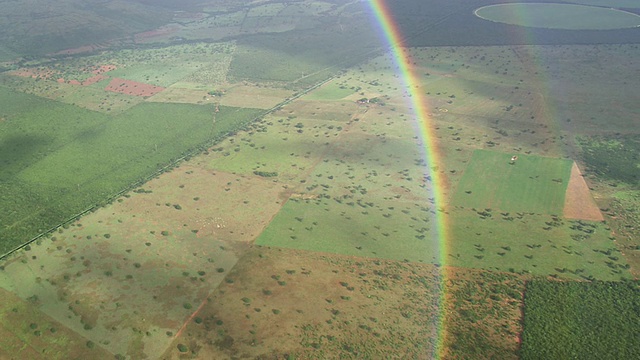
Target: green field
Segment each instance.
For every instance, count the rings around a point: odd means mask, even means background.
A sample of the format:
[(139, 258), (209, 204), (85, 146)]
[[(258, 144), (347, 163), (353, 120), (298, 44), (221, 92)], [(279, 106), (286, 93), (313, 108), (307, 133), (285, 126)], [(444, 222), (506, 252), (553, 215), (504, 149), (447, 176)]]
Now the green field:
[(4, 252), (95, 204), (103, 202), (132, 184), (149, 176), (162, 166), (202, 146), (225, 136), (228, 132), (237, 130), (258, 114), (258, 110), (221, 107), (213, 124), (214, 105), (203, 106), (180, 104), (142, 103), (120, 115), (112, 117), (72, 106), (0, 88), (0, 95), (6, 106), (2, 108), (4, 121), (0, 122), (0, 136), (3, 146), (0, 161), (3, 165), (1, 207), (12, 211), (3, 212), (0, 222), (5, 225), (0, 231), (0, 249)]
[(516, 3), (485, 6), (476, 10), (475, 15), (486, 20), (522, 26), (555, 29), (584, 30), (605, 30), (636, 27), (640, 25), (640, 16), (632, 13), (610, 8), (564, 4)]
[(528, 283), (525, 297), (524, 316), (524, 329), (522, 337), (521, 359), (635, 359), (640, 358), (640, 338), (638, 334), (638, 325), (640, 321), (640, 285), (637, 281), (621, 282), (578, 282), (566, 283), (535, 280)]
[(508, 212), (462, 209), (452, 209), (447, 216), (447, 222), (450, 226), (450, 239), (447, 244), (445, 263), (455, 266), (522, 273), (573, 279), (586, 279), (617, 280), (629, 278), (629, 266), (613, 240), (610, 227), (598, 222), (567, 220), (557, 216), (539, 215), (521, 212)]
[(354, 90), (347, 87), (339, 84), (335, 82), (330, 82), (315, 90), (304, 97), (304, 100), (310, 100), (308, 101), (319, 100), (325, 100), (329, 101), (334, 100), (339, 100), (354, 93)]
[(562, 214), (564, 205), (564, 196), (570, 175), (573, 162), (569, 160), (526, 155), (519, 155), (516, 161), (510, 161), (513, 155), (484, 150), (475, 151), (451, 201), (451, 205), (469, 208), (492, 209), (513, 212), (522, 212), (544, 214)]
[(359, 200), (355, 202), (332, 199), (319, 198), (314, 200), (290, 200), (255, 242), (260, 245), (281, 247), (348, 255), (432, 263), (437, 263), (439, 256), (438, 242), (430, 228), (429, 222), (431, 215), (427, 209), (409, 203), (403, 204), (391, 201), (368, 204)]

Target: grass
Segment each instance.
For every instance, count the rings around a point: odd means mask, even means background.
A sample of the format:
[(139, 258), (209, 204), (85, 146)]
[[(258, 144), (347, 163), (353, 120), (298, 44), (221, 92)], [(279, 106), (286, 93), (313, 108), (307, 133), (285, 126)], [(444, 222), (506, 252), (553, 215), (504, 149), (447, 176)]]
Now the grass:
[[(290, 200), (255, 242), (260, 245), (281, 247), (355, 256), (359, 256), (433, 263), (438, 259), (438, 243), (429, 230), (428, 219), (430, 215), (419, 208), (408, 204), (402, 206), (393, 202), (384, 202), (372, 207), (360, 202), (352, 205), (338, 203), (334, 200), (320, 199), (316, 200)], [(388, 210), (390, 204), (395, 206), (395, 211)]]
[(611, 229), (602, 223), (581, 221), (570, 221), (554, 216), (525, 213), (510, 213), (482, 210), (456, 209), (450, 211), (446, 221), (451, 228), (445, 263), (456, 266), (541, 275), (575, 279), (585, 279), (618, 280), (630, 277), (626, 261), (617, 249), (611, 238)]
[(484, 209), (488, 208), (512, 212), (520, 211), (544, 214), (562, 214), (564, 203), (564, 196), (570, 175), (573, 162), (569, 160), (549, 158), (537, 156), (518, 155), (517, 161), (510, 161), (512, 154), (501, 153), (483, 150), (475, 151), (452, 199), (451, 203), (455, 206)]
[(335, 82), (331, 82), (313, 91), (307, 95), (302, 98), (305, 100), (311, 101), (315, 100), (317, 101), (328, 100), (339, 100), (345, 97), (354, 93), (353, 89), (350, 89), (345, 86), (340, 85)]

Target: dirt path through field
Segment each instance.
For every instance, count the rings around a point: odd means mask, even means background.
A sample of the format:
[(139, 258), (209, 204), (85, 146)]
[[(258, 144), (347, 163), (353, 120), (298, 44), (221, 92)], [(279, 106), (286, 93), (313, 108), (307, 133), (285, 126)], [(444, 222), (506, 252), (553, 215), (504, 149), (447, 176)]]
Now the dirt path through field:
[(572, 169), (570, 178), (565, 197), (564, 216), (568, 218), (595, 221), (603, 221), (604, 218), (597, 205), (591, 195), (589, 188), (584, 179), (576, 163), (574, 162)]

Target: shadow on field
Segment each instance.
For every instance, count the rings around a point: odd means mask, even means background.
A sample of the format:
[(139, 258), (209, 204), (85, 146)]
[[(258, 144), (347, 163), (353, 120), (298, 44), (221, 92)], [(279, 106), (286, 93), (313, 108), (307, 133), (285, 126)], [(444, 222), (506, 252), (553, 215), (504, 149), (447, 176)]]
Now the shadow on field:
[(38, 158), (43, 156), (47, 148), (52, 142), (50, 137), (43, 135), (28, 134), (22, 135), (23, 134), (10, 137), (0, 143), (0, 166), (4, 169), (0, 173), (0, 178), (10, 178), (23, 168), (28, 166)]

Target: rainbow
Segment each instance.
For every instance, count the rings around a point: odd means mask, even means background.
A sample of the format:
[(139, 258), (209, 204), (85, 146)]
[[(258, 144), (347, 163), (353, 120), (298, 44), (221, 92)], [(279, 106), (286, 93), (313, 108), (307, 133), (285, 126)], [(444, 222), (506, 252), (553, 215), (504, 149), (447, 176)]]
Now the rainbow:
[[(421, 142), (424, 146), (427, 164), (431, 168), (440, 163), (440, 156), (438, 149), (435, 132), (429, 114), (426, 97), (420, 89), (420, 80), (412, 66), (411, 55), (404, 45), (403, 38), (384, 0), (367, 0), (370, 7), (381, 30), (386, 44), (390, 50), (394, 62), (400, 74), (401, 81), (408, 94), (418, 127)], [(445, 291), (444, 282), (446, 278), (444, 271), (448, 242), (448, 228), (444, 212), (437, 210), (436, 215), (436, 226), (435, 233), (438, 243), (439, 255), (438, 253), (442, 281), (439, 303), (438, 334), (437, 345), (435, 351), (435, 357), (440, 358), (443, 352), (444, 326), (445, 311), (444, 302)], [(432, 194), (434, 198), (436, 209), (440, 209), (444, 203), (443, 189), (445, 189), (444, 180), (437, 171), (432, 171), (431, 175), (432, 187)]]

